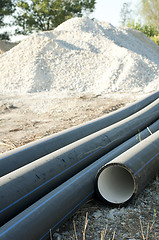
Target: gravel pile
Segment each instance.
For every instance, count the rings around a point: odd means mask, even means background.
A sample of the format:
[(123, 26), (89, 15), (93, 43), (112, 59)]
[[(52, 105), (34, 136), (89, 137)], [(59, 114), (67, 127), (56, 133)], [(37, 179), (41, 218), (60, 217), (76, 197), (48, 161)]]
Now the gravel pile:
[(159, 89), (159, 47), (146, 37), (125, 29), (115, 27), (108, 23), (90, 20), (89, 18), (73, 18), (63, 23), (52, 31), (33, 34), (15, 47), (0, 56), (0, 67), (1, 71), (0, 76), (0, 93), (13, 93), (20, 94), (46, 91), (50, 91), (55, 95), (60, 92), (71, 94), (72, 93), (90, 92), (96, 94), (115, 92), (151, 92)]

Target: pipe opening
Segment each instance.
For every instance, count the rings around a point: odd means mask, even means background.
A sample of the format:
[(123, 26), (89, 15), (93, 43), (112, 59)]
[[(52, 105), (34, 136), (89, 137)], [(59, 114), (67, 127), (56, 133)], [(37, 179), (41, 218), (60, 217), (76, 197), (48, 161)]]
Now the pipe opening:
[(121, 166), (120, 166), (115, 165), (104, 168), (100, 173), (98, 177), (97, 184), (98, 190), (101, 195), (106, 201), (116, 204), (120, 204), (125, 202), (130, 199), (134, 192), (134, 180), (130, 172), (123, 167)]

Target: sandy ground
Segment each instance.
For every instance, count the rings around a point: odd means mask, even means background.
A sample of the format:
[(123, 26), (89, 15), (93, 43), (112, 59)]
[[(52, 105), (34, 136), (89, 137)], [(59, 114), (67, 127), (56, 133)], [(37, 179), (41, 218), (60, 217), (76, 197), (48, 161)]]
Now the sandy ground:
[(0, 153), (7, 151), (35, 140), (54, 133), (71, 127), (90, 120), (104, 115), (119, 108), (124, 106), (126, 103), (134, 101), (132, 98), (125, 97), (121, 98), (110, 97), (104, 97), (92, 95), (82, 95), (78, 97), (62, 98), (54, 98), (50, 96), (49, 97), (44, 94), (40, 94), (22, 96), (16, 97), (0, 96)]

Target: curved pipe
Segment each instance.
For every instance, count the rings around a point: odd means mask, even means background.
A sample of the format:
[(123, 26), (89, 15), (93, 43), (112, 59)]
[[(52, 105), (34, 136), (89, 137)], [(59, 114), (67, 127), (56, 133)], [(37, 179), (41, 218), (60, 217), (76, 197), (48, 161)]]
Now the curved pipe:
[[(139, 142), (138, 134), (136, 135), (113, 150), (87, 167), (77, 174), (42, 198), (10, 221), (1, 227), (0, 232), (0, 239), (3, 240), (13, 239), (14, 240), (20, 239), (27, 240), (42, 240), (50, 238), (50, 228), (52, 233), (56, 230), (56, 228), (61, 224), (69, 217), (86, 201), (93, 196), (94, 192), (95, 177), (98, 170), (105, 164), (109, 162), (113, 159)], [(159, 129), (159, 120), (152, 124), (149, 128), (152, 133), (153, 133)], [(140, 133), (140, 138), (143, 139), (150, 135), (148, 129), (146, 129)]]
[(7, 221), (52, 190), (99, 158), (134, 135), (140, 130), (142, 130), (159, 118), (159, 99), (133, 115), (109, 127), (75, 142), (25, 166), (10, 173), (0, 178), (0, 219), (1, 225)]
[(109, 126), (135, 113), (154, 101), (159, 97), (159, 91), (145, 98), (138, 102), (114, 112), (107, 115), (80, 125), (63, 131), (41, 139), (36, 141), (17, 148), (6, 153), (3, 153), (0, 157), (0, 177), (11, 172), (44, 156), (63, 147), (89, 135), (100, 130)]
[(159, 169), (159, 130), (157, 132), (150, 136), (119, 156), (115, 159), (100, 169), (97, 175), (97, 191), (101, 198), (106, 201), (115, 204), (123, 204), (129, 200), (135, 195), (139, 194), (141, 191), (151, 179)]

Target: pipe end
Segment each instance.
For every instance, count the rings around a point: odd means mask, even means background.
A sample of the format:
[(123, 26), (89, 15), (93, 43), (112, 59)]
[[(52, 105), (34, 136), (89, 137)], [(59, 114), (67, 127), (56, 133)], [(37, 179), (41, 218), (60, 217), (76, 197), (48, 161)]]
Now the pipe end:
[(113, 164), (111, 165), (107, 165), (105, 166), (101, 169), (100, 170), (97, 175), (97, 183), (96, 181), (97, 187), (97, 192), (103, 200), (113, 204), (122, 204), (128, 201), (133, 196), (135, 187), (135, 183), (134, 178), (131, 172), (123, 166), (118, 164)]

